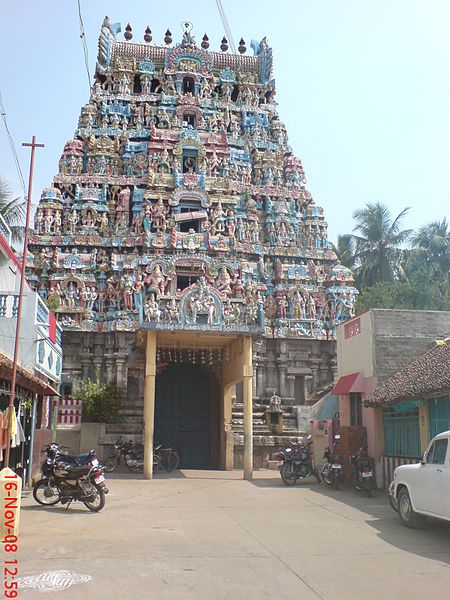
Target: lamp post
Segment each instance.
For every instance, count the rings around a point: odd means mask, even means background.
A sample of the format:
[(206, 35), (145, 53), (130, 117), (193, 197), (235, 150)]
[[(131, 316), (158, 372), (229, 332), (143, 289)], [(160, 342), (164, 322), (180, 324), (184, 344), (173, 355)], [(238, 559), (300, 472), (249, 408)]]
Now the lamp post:
[(11, 433), (14, 405), (17, 368), (19, 345), (22, 308), (23, 292), (25, 281), (25, 274), (29, 227), (31, 207), (32, 187), (32, 183), (34, 168), (35, 149), (38, 147), (44, 147), (44, 144), (37, 144), (34, 137), (33, 135), (31, 143), (23, 143), (22, 146), (31, 147), (30, 169), (29, 176), (25, 229), (24, 238), (22, 262), (20, 278), (20, 283), (17, 315), (14, 350), (13, 364), (9, 402), (7, 438), (5, 451), (4, 466), (8, 467), (9, 463), (11, 440)]

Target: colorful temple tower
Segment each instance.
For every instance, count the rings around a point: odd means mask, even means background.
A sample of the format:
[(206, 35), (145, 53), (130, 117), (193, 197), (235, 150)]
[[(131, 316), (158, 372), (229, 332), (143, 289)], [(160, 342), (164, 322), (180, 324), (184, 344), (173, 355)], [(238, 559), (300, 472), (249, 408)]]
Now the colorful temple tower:
[[(162, 45), (153, 45), (149, 27), (142, 43), (134, 41), (130, 24), (125, 28), (124, 41), (117, 39), (120, 26), (105, 18), (101, 29), (95, 79), (88, 105), (83, 106), (74, 138), (66, 143), (52, 187), (43, 190), (35, 218), (35, 229), (29, 244), (34, 257), (29, 278), (63, 325), (64, 373), (71, 380), (92, 376), (99, 366), (107, 379), (126, 390), (123, 424), (109, 427), (105, 443), (111, 442), (118, 427), (125, 432), (139, 434), (143, 416), (145, 366), (149, 350), (156, 356), (151, 395), (153, 399), (155, 438), (178, 448), (185, 466), (231, 466), (242, 462), (243, 426), (253, 424), (255, 454), (262, 462), (276, 439), (263, 417), (273, 395), (281, 397), (285, 436), (298, 434), (300, 408), (314, 391), (332, 381), (335, 368), (334, 328), (352, 315), (356, 293), (351, 272), (340, 264), (329, 246), (323, 211), (306, 191), (303, 165), (290, 148), (285, 126), (278, 116), (272, 67), (272, 51), (265, 40), (250, 43), (254, 56), (248, 56), (242, 38), (236, 55), (229, 53), (225, 37), (218, 52), (211, 52), (206, 34), (198, 45), (185, 22), (181, 43), (173, 45), (169, 29)], [(249, 393), (253, 398), (253, 415), (244, 415)], [(251, 356), (241, 360), (242, 347), (253, 343)]]

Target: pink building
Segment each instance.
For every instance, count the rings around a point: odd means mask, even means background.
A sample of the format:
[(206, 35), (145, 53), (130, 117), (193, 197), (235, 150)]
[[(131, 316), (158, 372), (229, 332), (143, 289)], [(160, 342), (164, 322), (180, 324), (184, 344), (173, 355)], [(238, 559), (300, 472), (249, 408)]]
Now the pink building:
[(368, 453), (374, 459), (378, 488), (388, 484), (394, 467), (400, 464), (417, 461), (429, 440), (429, 432), (421, 431), (421, 419), (424, 409), (419, 398), (389, 406), (365, 406), (364, 400), (367, 395), (380, 386), (393, 375), (401, 371), (415, 359), (430, 350), (435, 344), (435, 340), (446, 336), (450, 330), (450, 312), (377, 309), (370, 309), (345, 322), (337, 328), (337, 356), (338, 378), (331, 394), (339, 396), (339, 427), (362, 432)]

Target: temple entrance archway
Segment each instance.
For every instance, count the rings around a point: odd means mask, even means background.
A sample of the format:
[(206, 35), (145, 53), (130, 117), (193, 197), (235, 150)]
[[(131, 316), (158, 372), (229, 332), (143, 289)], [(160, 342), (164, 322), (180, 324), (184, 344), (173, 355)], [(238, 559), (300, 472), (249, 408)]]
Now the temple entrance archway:
[(191, 469), (210, 469), (219, 467), (220, 447), (219, 417), (220, 413), (220, 386), (213, 372), (200, 365), (183, 363), (181, 364), (173, 363), (166, 366), (156, 377), (154, 435), (154, 441), (175, 449), (180, 454), (180, 468)]
[[(144, 427), (144, 479), (153, 479), (153, 441), (175, 446), (172, 441), (176, 442), (185, 468), (210, 468), (233, 469), (232, 397), (232, 387), (241, 381), (243, 382), (244, 441), (244, 478), (251, 479), (253, 466), (252, 357), (252, 340), (250, 336), (236, 335), (226, 333), (197, 331), (169, 332), (150, 330), (151, 324), (147, 324), (147, 330), (138, 334), (137, 345), (145, 345)], [(155, 434), (166, 436), (164, 440), (156, 438)]]

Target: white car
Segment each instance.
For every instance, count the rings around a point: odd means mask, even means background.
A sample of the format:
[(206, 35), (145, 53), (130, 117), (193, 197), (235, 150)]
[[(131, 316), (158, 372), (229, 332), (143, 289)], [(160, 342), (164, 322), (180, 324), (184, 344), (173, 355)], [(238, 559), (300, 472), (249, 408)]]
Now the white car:
[(408, 527), (419, 527), (424, 525), (426, 516), (450, 521), (450, 430), (439, 434), (432, 440), (420, 463), (397, 466), (394, 472), (394, 479), (390, 486), (389, 492), (391, 504), (398, 513), (404, 525)]

